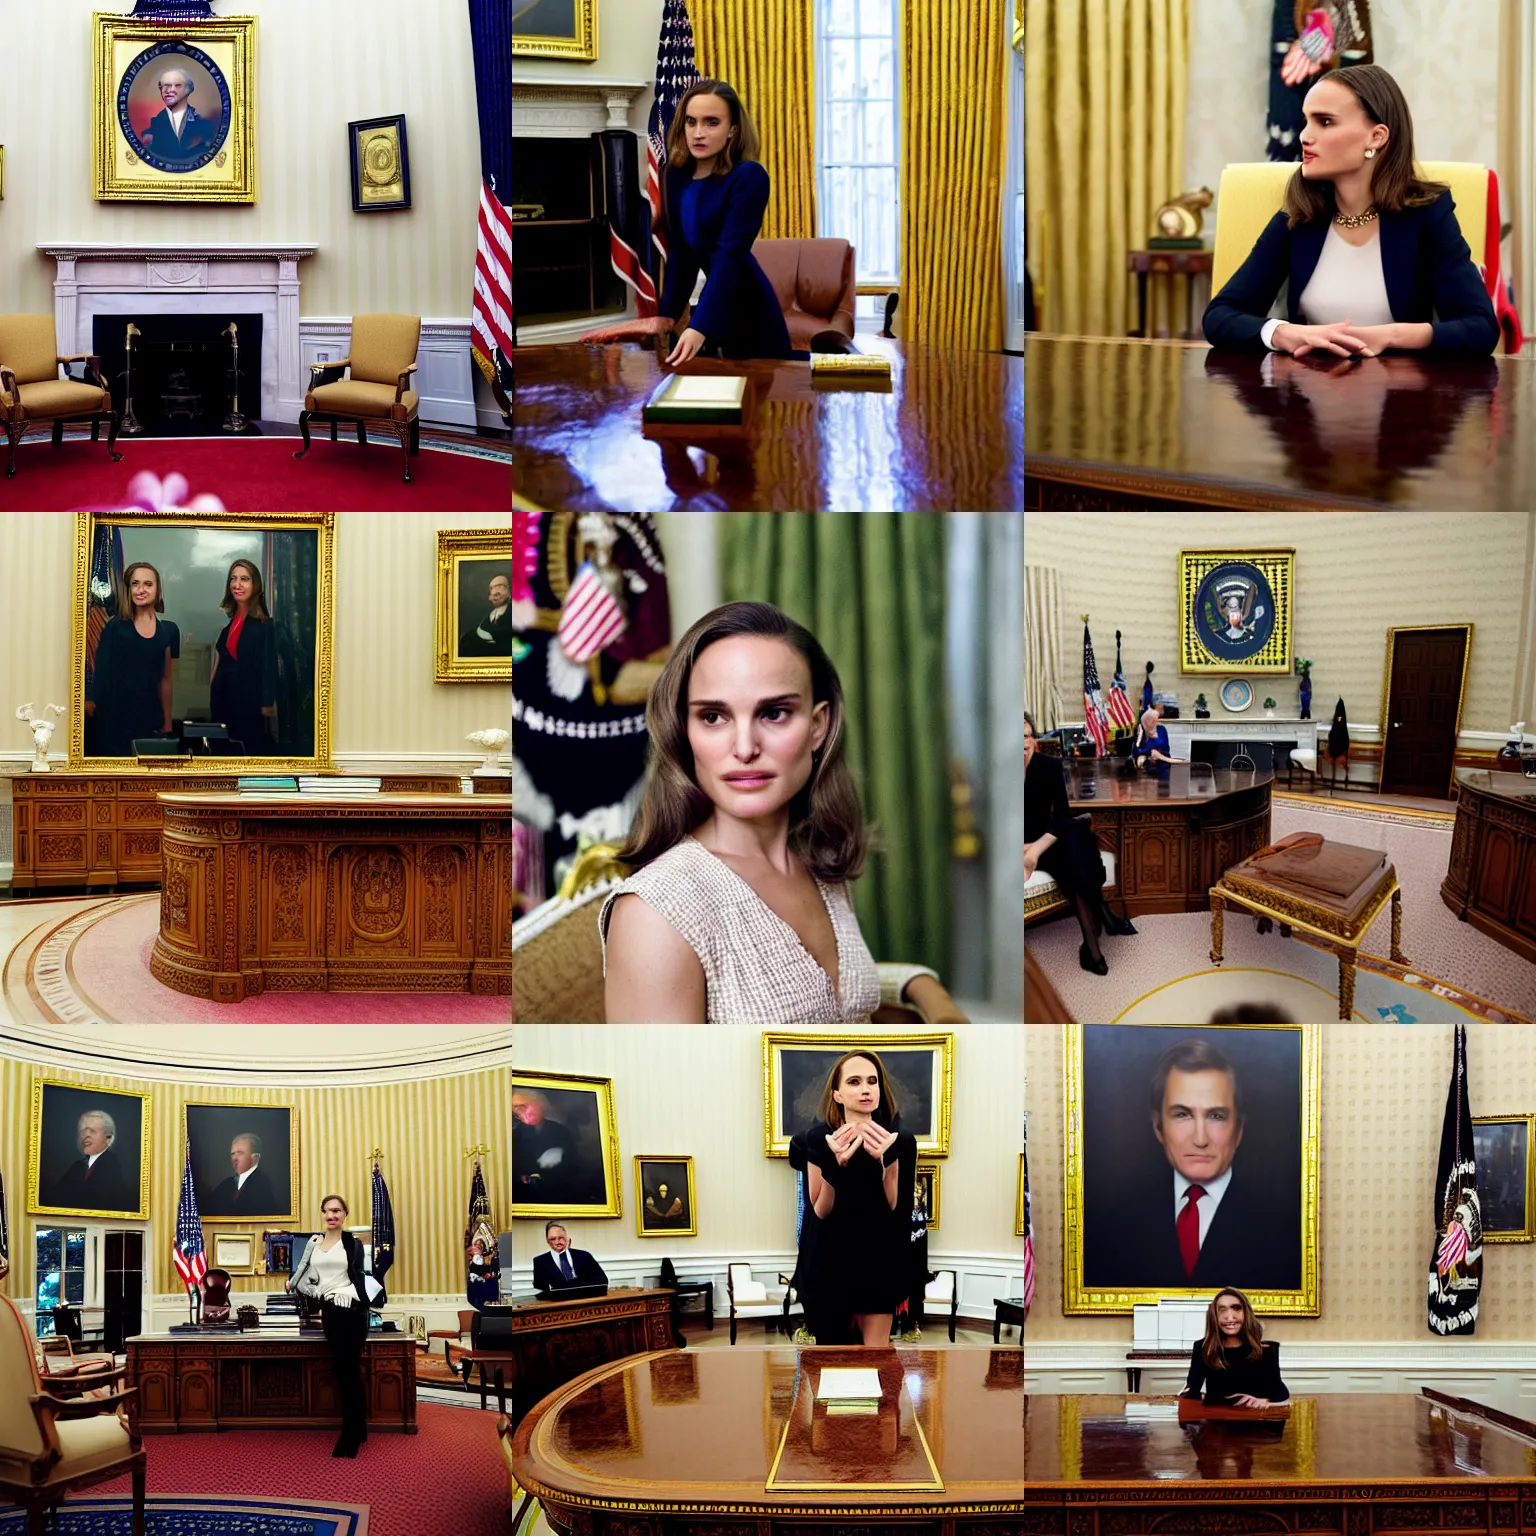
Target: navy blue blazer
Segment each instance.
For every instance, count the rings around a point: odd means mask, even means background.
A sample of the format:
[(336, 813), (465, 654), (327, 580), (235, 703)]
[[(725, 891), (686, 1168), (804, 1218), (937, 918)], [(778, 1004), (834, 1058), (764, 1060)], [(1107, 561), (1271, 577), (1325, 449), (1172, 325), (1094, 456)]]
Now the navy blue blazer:
[[(1448, 191), (1430, 204), (1379, 215), (1381, 260), (1392, 319), (1401, 323), (1431, 322), (1433, 333), (1430, 351), (1488, 354), (1496, 350), (1501, 334), (1493, 307), (1454, 214), (1454, 200)], [(1208, 305), (1203, 318), (1204, 335), (1212, 347), (1264, 352), (1261, 331), (1282, 285), (1289, 279), (1288, 316), (1290, 323), (1303, 323), (1298, 304), (1319, 260), (1329, 224), (1325, 219), (1289, 229), (1283, 210), (1272, 218), (1243, 264)]]
[(707, 349), (722, 348), (727, 357), (788, 358), (795, 356), (779, 301), (770, 281), (752, 255), (752, 245), (759, 236), (770, 190), (769, 175), (758, 161), (741, 161), (723, 176), (694, 180), (691, 169), (668, 169), (665, 179), (665, 209), (669, 248), (660, 314), (676, 322), (687, 305), (701, 267), (707, 274), (704, 290), (690, 320), (691, 327), (704, 334)]

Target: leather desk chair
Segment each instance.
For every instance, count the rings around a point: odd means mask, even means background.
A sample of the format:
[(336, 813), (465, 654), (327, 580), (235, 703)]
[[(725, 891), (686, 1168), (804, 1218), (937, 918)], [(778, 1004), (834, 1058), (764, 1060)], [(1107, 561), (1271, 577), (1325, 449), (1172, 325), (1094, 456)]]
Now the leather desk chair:
[[(109, 424), (108, 449), (112, 463), (124, 458), (114, 447), (122, 419), (113, 406), (110, 390), (101, 376), (101, 359), (93, 355), (58, 355), (54, 319), (52, 315), (0, 314), (0, 422), (4, 422), (9, 448), (6, 477), (15, 476), (16, 450), (28, 430), (38, 426), (51, 426), (54, 449), (62, 445), (64, 423), (90, 421), (93, 441), (98, 441), (102, 420)], [(84, 381), (67, 375), (67, 365), (78, 361), (86, 364)], [(60, 378), (60, 365), (66, 366), (65, 377)]]
[(855, 250), (845, 239), (760, 239), (754, 242), (752, 253), (771, 282), (784, 312), (792, 346), (798, 350), (812, 350), (812, 339), (825, 330), (834, 330), (850, 341), (854, 335), (855, 287)]
[(222, 1268), (211, 1268), (206, 1273), (202, 1281), (203, 1293), (202, 1320), (206, 1323), (225, 1323), (230, 1319), (232, 1276)]
[(309, 422), (329, 423), (331, 440), (337, 441), (337, 422), (348, 421), (356, 426), (358, 444), (365, 447), (370, 423), (396, 435), (404, 457), (404, 482), (412, 482), (410, 459), (419, 453), (419, 393), (406, 387), (409, 377), (416, 372), (421, 323), (418, 315), (364, 314), (353, 316), (349, 355), (337, 363), (311, 365), (311, 381), (299, 423), (304, 447), (293, 456), (300, 460), (310, 449)]

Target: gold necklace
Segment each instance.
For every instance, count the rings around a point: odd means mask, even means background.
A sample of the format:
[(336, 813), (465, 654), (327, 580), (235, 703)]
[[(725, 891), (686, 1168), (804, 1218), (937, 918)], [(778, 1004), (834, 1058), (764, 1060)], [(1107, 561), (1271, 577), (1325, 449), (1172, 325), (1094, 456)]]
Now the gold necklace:
[(1354, 215), (1335, 214), (1334, 223), (1347, 228), (1358, 228), (1368, 223), (1376, 218), (1377, 212), (1373, 205), (1362, 214)]

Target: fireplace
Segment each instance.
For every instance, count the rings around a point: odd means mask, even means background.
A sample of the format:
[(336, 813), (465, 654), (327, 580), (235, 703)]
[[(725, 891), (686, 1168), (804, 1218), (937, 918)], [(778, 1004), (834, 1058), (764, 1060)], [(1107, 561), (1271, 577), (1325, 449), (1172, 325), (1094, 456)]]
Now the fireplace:
[(520, 323), (560, 320), (623, 307), (622, 284), (610, 265), (607, 219), (602, 212), (593, 139), (542, 139), (534, 150), (514, 157), (511, 208), (514, 225), (515, 254), (513, 266), (514, 308)]
[(218, 314), (95, 315), (92, 351), (101, 358), (104, 377), (112, 389), (114, 401), (127, 412), (126, 346), (128, 325), (138, 328), (133, 341), (132, 405), (134, 419), (149, 436), (204, 436), (222, 431), (230, 406), (235, 356), (227, 326), (235, 324), (238, 344), (238, 396), (247, 431), (253, 431), (260, 395), (263, 316), (252, 313)]

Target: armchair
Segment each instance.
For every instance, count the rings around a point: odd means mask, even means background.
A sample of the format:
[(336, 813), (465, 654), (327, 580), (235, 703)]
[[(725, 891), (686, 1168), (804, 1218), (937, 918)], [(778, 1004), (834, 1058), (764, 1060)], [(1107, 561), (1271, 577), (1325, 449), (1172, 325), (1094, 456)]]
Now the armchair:
[(311, 378), (299, 424), (304, 447), (293, 455), (299, 460), (310, 450), (310, 421), (329, 422), (331, 442), (337, 441), (337, 423), (347, 421), (356, 424), (358, 445), (366, 447), (369, 423), (393, 433), (399, 441), (405, 461), (404, 482), (412, 483), (410, 459), (419, 453), (419, 394), (406, 385), (416, 371), (421, 322), (418, 316), (387, 314), (361, 314), (353, 317), (349, 355), (336, 363), (311, 365)]
[[(8, 441), (7, 479), (16, 473), (16, 450), (28, 430), (35, 426), (51, 425), (53, 448), (61, 447), (65, 422), (90, 421), (93, 441), (98, 441), (102, 419), (109, 423), (108, 449), (112, 463), (124, 457), (114, 448), (122, 417), (113, 407), (110, 390), (101, 375), (100, 357), (83, 354), (68, 356), (57, 354), (54, 319), (46, 315), (13, 314), (0, 316), (0, 419), (4, 424)], [(85, 363), (84, 380), (68, 375), (67, 364)], [(67, 368), (63, 379), (59, 373), (61, 365)]]
[(727, 1279), (729, 1310), (730, 1345), (736, 1344), (738, 1318), (760, 1317), (765, 1320), (769, 1332), (776, 1331), (780, 1316), (785, 1315), (783, 1307), (785, 1293), (783, 1287), (770, 1288), (751, 1278), (751, 1266), (745, 1262), (728, 1264)]
[(752, 253), (773, 286), (783, 310), (793, 348), (811, 351), (814, 337), (831, 329), (850, 341), (854, 334), (855, 289), (855, 249), (843, 239), (820, 238), (816, 239), (757, 239)]
[(955, 1339), (958, 1299), (957, 1275), (953, 1269), (941, 1269), (934, 1272), (934, 1278), (926, 1283), (923, 1295), (925, 1309), (929, 1303), (938, 1304), (941, 1309), (947, 1306), (949, 1342), (953, 1344)]
[(226, 1323), (230, 1319), (232, 1278), (227, 1271), (220, 1268), (208, 1269), (202, 1280), (203, 1297), (202, 1302), (202, 1319), (205, 1324)]
[[(8, 1298), (0, 1296), (0, 1498), (14, 1501), (27, 1511), (28, 1533), (41, 1533), (47, 1513), (72, 1490), (132, 1474), (133, 1536), (144, 1536), (146, 1459), (135, 1416), (137, 1389), (123, 1386), (103, 1397), (64, 1399), (44, 1390), (30, 1331), (17, 1306)], [(110, 1373), (120, 1383), (127, 1373), (125, 1366)]]

